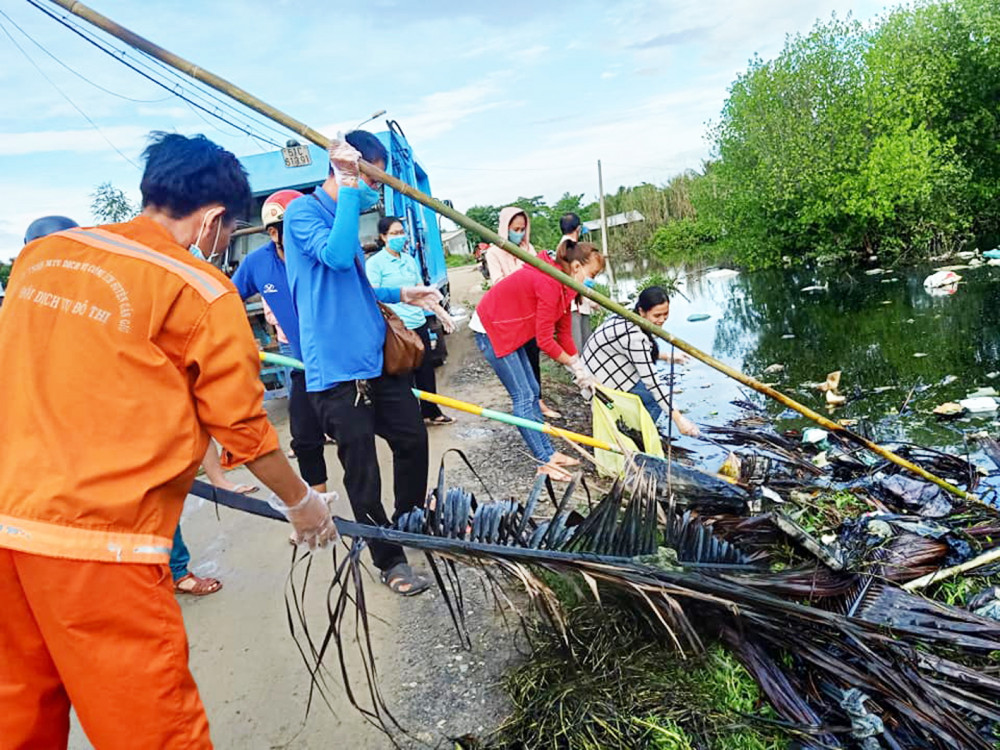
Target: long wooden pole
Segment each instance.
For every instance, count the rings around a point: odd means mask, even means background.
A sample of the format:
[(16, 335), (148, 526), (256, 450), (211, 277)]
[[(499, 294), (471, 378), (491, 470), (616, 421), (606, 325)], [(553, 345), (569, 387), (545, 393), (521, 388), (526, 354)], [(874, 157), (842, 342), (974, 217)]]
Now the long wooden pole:
[(601, 159), (597, 163), (599, 190), (599, 204), (601, 228), (601, 241), (602, 253), (605, 258), (606, 264), (606, 270), (612, 291), (615, 289), (615, 280), (609, 256), (608, 241), (608, 229), (605, 200), (605, 195), (603, 187), (603, 180)]
[[(840, 435), (957, 496), (979, 502), (978, 497), (961, 489), (881, 446), (851, 431), (802, 404), (711, 356), (601, 294), (585, 286), (556, 268), (437, 199), (427, 195), (371, 164), (361, 161), (360, 168), (365, 174), (441, 214), (463, 227), (482, 236), (511, 254), (570, 288), (722, 373), (810, 419), (832, 433)], [(326, 149), (330, 142), (326, 136), (271, 106), (239, 87), (158, 46), (75, 0), (48, 0), (113, 36), (230, 97), (318, 145)]]

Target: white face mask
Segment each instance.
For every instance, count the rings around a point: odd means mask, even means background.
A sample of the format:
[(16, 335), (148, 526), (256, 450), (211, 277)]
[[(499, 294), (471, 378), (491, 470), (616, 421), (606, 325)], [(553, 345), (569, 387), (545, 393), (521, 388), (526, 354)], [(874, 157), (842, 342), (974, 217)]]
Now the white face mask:
[[(211, 262), (218, 255), (217, 246), (221, 232), (222, 223), (221, 218), (226, 209), (223, 208), (209, 210), (205, 214), (202, 223), (194, 243), (189, 246), (190, 253), (199, 259)], [(199, 245), (203, 233), (206, 227), (216, 217), (220, 218), (215, 238), (208, 258), (206, 258)]]

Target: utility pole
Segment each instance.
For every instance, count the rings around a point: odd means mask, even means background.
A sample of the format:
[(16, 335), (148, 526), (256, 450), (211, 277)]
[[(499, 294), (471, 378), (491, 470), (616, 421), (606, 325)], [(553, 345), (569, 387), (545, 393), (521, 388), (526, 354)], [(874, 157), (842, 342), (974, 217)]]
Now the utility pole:
[(605, 267), (612, 292), (615, 286), (615, 281), (608, 249), (608, 229), (603, 185), (601, 161), (597, 160), (599, 191), (599, 198), (601, 229), (601, 233), (602, 253), (605, 259)]

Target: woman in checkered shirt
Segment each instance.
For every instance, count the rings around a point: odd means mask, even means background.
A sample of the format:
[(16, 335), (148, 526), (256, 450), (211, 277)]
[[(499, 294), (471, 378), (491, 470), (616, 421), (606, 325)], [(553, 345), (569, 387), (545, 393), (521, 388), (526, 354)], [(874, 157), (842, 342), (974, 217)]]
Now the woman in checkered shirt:
[[(671, 354), (660, 354), (656, 340), (634, 323), (618, 316), (613, 316), (603, 322), (587, 341), (583, 353), (585, 365), (598, 381), (609, 387), (637, 395), (654, 421), (658, 421), (668, 409), (674, 422), (681, 434), (697, 437), (700, 433), (696, 425), (672, 407), (670, 397), (656, 375), (656, 359), (671, 360)], [(658, 326), (662, 326), (669, 314), (669, 297), (663, 288), (654, 286), (641, 291), (635, 306), (635, 312)], [(687, 356), (681, 353), (674, 355), (674, 362), (687, 362)]]

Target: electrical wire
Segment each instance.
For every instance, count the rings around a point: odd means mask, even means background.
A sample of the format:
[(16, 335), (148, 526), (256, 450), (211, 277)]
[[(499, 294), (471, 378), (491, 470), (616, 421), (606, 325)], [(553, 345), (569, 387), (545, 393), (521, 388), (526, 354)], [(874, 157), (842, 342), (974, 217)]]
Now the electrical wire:
[(170, 100), (170, 96), (154, 99), (140, 99), (121, 94), (105, 87), (91, 80), (64, 62), (34, 38), (19, 25), (4, 11), (0, 10), (0, 14), (16, 29), (44, 53), (61, 66), (82, 80), (101, 91), (124, 100), (137, 103), (160, 103)]
[(42, 69), (21, 45), (17, 41), (6, 25), (0, 22), (0, 27), (14, 45), (44, 79), (83, 117), (101, 136), (115, 152), (119, 154), (122, 158), (138, 170), (140, 167), (118, 148), (108, 137), (95, 121), (88, 116), (84, 110), (73, 101)]
[[(246, 125), (234, 122), (218, 112), (218, 108), (214, 111), (201, 103), (190, 99), (194, 94), (181, 85), (171, 86), (139, 68), (126, 57), (125, 53), (105, 46), (99, 41), (88, 36), (72, 24), (39, 4), (34, 0), (26, 0), (33, 6), (75, 33), (100, 50), (143, 77), (212, 117), (226, 124), (256, 140), (262, 141), (276, 148), (281, 148), (281, 145)], [(178, 92), (178, 88), (183, 89), (184, 93)]]
[[(288, 134), (287, 130), (278, 129), (267, 121), (259, 119), (247, 112), (233, 105), (232, 101), (227, 98), (221, 98), (210, 88), (201, 86), (199, 82), (178, 71), (142, 50), (136, 49), (137, 57), (133, 57), (134, 62), (152, 72), (161, 74), (165, 73), (170, 77), (177, 79), (178, 83), (189, 95), (198, 97), (210, 107), (228, 109), (234, 117), (241, 118), (244, 123), (252, 122), (284, 139)], [(69, 28), (90, 43), (121, 62), (129, 57), (127, 51), (115, 47), (88, 28), (69, 16), (60, 17), (39, 5), (35, 0), (27, 0), (32, 5)], [(253, 130), (252, 126), (246, 125), (249, 129)], [(167, 88), (175, 94), (172, 88)]]

